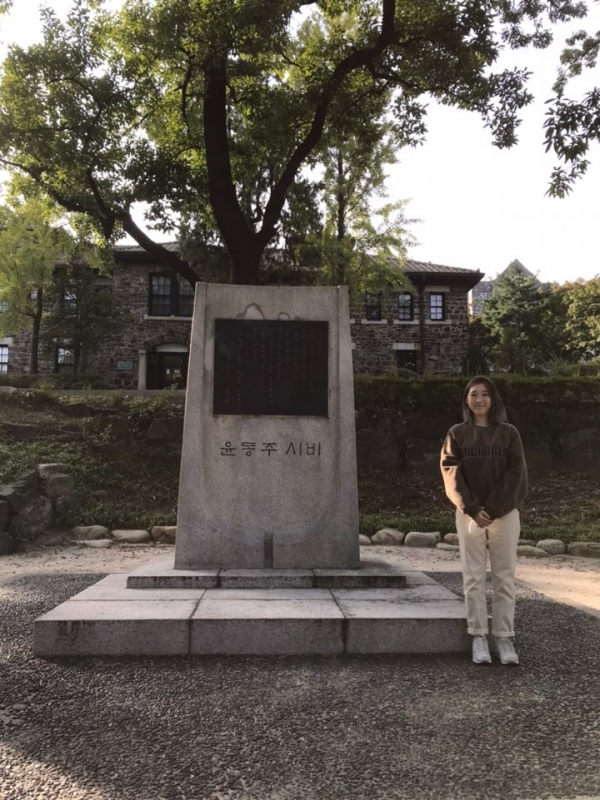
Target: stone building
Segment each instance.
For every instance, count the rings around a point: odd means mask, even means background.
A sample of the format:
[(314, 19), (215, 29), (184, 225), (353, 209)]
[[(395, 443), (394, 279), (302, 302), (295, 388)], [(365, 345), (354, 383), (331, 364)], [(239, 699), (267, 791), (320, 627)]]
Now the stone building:
[[(408, 260), (404, 266), (415, 292), (390, 291), (383, 296), (367, 296), (361, 308), (353, 309), (351, 321), (355, 371), (359, 373), (378, 374), (400, 368), (428, 374), (455, 374), (461, 371), (468, 344), (468, 322), (467, 295), (483, 276), (480, 272)], [(102, 377), (110, 388), (145, 389), (183, 388), (186, 382), (193, 299), (193, 290), (189, 283), (168, 269), (138, 246), (116, 246), (112, 277), (107, 281), (121, 308), (122, 325), (119, 333), (112, 334), (100, 343), (97, 350), (86, 355), (86, 371)], [(0, 372), (26, 373), (28, 368), (29, 333), (22, 332), (0, 340)], [(55, 353), (40, 355), (40, 373), (68, 371), (72, 361), (68, 345), (57, 343)]]

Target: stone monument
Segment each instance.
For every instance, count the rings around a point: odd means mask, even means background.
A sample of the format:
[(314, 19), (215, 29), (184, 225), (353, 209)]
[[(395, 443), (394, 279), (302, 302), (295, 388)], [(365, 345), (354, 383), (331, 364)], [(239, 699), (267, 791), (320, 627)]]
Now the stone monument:
[(347, 288), (269, 287), (198, 284), (196, 289), (187, 390), (178, 512), (175, 569), (186, 570), (213, 568), (356, 568), (359, 563), (357, 482), (352, 359)]

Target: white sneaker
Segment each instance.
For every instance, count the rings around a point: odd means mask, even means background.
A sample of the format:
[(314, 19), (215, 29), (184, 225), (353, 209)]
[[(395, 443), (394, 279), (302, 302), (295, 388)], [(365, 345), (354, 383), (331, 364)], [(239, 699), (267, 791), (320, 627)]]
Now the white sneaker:
[(503, 665), (519, 665), (519, 658), (511, 639), (507, 637), (500, 637), (495, 639), (496, 649), (499, 656), (500, 660)]
[(475, 664), (491, 664), (491, 659), (487, 638), (485, 635), (474, 635), (472, 643), (472, 659)]

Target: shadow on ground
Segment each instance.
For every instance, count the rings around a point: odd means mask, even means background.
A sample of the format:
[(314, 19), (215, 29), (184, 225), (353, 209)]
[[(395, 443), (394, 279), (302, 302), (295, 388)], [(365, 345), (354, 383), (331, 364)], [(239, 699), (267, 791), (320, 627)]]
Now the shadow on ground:
[[(0, 589), (0, 796), (5, 800), (332, 800), (377, 800), (391, 798), (450, 800), (522, 800), (600, 795), (600, 773), (597, 760), (600, 726), (600, 619), (519, 588), (517, 611), (518, 642), (522, 663), (519, 668), (473, 666), (465, 655), (434, 657), (413, 656), (330, 659), (282, 658), (90, 660), (51, 662), (35, 659), (31, 652), (31, 623), (38, 616), (103, 576), (35, 576), (18, 579)], [(460, 595), (460, 574), (436, 572), (434, 578)]]

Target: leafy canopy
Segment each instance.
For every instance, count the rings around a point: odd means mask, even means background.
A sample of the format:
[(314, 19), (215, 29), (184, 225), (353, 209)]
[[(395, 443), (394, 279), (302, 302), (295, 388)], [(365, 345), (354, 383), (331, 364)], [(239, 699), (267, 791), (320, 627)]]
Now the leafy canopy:
[(514, 3), (500, 0), (342, 0), (125, 0), (120, 11), (108, 13), (99, 0), (76, 0), (65, 23), (50, 8), (43, 9), (44, 41), (27, 49), (13, 47), (4, 65), (0, 89), (0, 163), (30, 177), (42, 190), (69, 211), (87, 215), (108, 240), (123, 231), (193, 282), (198, 277), (186, 262), (161, 247), (132, 219), (131, 206), (142, 201), (149, 203), (149, 224), (164, 232), (175, 228), (181, 219), (202, 229), (227, 248), (235, 282), (257, 282), (265, 248), (278, 242), (293, 205), (318, 179), (310, 173), (335, 137), (368, 142), (369, 130), (362, 124), (375, 103), (375, 118), (391, 120), (398, 145), (417, 144), (425, 135), (425, 107), (430, 98), (481, 114), (499, 148), (516, 143), (519, 111), (531, 101), (526, 70), (493, 71), (502, 47), (548, 46), (553, 23), (584, 15), (584, 3), (559, 0)]

